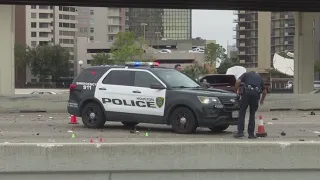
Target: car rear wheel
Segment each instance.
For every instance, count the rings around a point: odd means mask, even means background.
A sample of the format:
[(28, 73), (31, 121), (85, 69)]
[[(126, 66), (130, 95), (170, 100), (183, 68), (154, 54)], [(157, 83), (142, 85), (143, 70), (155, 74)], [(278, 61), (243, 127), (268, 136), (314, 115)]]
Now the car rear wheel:
[(183, 107), (177, 107), (173, 112), (170, 117), (170, 120), (173, 131), (179, 134), (187, 134), (195, 132), (198, 126), (198, 124), (196, 118), (194, 114), (189, 108)]
[(225, 130), (230, 126), (228, 125), (219, 125), (221, 126), (216, 126), (209, 128), (211, 131), (216, 132), (221, 132)]
[(130, 127), (136, 126), (136, 125), (140, 123), (134, 122), (120, 122), (124, 125)]
[(82, 111), (82, 120), (84, 125), (89, 128), (100, 128), (104, 127), (104, 125), (106, 121), (106, 119), (102, 110), (100, 106), (96, 103), (90, 103), (86, 104)]

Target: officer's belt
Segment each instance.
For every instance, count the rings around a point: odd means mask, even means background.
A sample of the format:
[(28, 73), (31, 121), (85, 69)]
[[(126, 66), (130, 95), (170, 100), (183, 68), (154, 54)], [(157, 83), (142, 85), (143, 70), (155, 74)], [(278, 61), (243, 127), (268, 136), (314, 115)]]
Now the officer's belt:
[(262, 90), (260, 88), (252, 85), (245, 85), (245, 89), (248, 90), (257, 91), (255, 92), (259, 92)]

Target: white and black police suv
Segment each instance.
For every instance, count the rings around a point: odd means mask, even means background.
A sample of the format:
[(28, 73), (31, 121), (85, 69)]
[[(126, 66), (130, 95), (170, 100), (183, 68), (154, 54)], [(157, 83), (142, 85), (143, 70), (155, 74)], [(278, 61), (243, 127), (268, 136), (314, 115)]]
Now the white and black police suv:
[(127, 66), (97, 66), (84, 69), (74, 80), (70, 87), (70, 94), (67, 107), (68, 113), (82, 118), (84, 125), (89, 128), (102, 128), (106, 121), (116, 121), (121, 122), (127, 126), (134, 126), (140, 123), (166, 124), (171, 125), (175, 133), (192, 133), (199, 127), (207, 127), (214, 131), (222, 131), (226, 129), (231, 125), (236, 125), (238, 116), (239, 106), (236, 94), (222, 90), (202, 88), (198, 83), (184, 74), (173, 69), (157, 68), (157, 64), (147, 63), (148, 66), (142, 66), (142, 63), (133, 63), (127, 63)]

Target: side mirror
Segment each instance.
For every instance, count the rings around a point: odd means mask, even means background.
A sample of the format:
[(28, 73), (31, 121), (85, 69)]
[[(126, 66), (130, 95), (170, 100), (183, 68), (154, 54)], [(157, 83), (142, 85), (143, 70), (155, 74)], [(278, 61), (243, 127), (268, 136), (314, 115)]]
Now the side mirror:
[(158, 89), (159, 90), (166, 89), (162, 84), (158, 83), (152, 83), (150, 86), (151, 89)]

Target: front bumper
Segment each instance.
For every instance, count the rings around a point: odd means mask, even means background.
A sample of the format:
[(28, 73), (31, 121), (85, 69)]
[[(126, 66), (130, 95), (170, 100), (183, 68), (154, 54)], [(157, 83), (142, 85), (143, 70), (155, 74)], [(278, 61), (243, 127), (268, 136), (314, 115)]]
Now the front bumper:
[(202, 107), (198, 112), (198, 123), (200, 127), (209, 127), (223, 125), (237, 125), (238, 120), (238, 116), (233, 116), (233, 114), (239, 114), (240, 109), (239, 105), (233, 104), (234, 105), (225, 106), (222, 108), (217, 108), (213, 105), (207, 105)]

